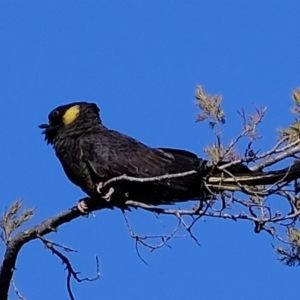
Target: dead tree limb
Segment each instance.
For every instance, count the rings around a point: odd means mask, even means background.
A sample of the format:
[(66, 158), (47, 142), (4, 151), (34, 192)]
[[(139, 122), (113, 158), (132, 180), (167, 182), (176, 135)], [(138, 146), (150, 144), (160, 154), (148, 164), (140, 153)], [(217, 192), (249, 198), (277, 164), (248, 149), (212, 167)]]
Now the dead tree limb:
[[(50, 233), (56, 231), (58, 227), (75, 219), (83, 215), (78, 211), (77, 207), (74, 207), (46, 220), (40, 224), (32, 227), (19, 233), (8, 242), (1, 268), (0, 273), (0, 300), (6, 300), (7, 298), (10, 285), (15, 268), (16, 263), (18, 255), (22, 247), (27, 243), (33, 240)], [(104, 203), (105, 206), (101, 207), (96, 207), (98, 208), (94, 210), (100, 210), (104, 208), (108, 208), (107, 203)]]

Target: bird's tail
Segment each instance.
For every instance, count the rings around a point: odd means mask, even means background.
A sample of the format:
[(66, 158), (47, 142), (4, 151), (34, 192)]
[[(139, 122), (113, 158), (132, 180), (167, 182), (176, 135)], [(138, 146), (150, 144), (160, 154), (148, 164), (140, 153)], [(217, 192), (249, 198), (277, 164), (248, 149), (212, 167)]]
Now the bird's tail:
[(208, 175), (205, 184), (207, 188), (213, 191), (239, 191), (248, 192), (252, 190), (251, 187), (283, 184), (300, 178), (300, 161), (297, 161), (291, 165), (292, 166), (277, 171), (263, 172), (256, 172), (252, 171), (242, 164), (228, 167), (228, 168), (221, 169), (217, 167), (213, 170), (212, 170), (210, 175)]

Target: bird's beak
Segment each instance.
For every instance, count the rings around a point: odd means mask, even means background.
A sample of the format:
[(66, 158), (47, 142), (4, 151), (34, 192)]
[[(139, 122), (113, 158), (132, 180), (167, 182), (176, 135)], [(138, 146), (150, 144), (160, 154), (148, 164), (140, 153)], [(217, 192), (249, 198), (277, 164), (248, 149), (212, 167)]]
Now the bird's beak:
[(45, 134), (49, 128), (51, 126), (48, 124), (42, 124), (38, 126), (39, 128), (44, 129), (42, 132), (42, 134)]
[(59, 127), (58, 125), (54, 125), (54, 126), (50, 124), (42, 124), (38, 126), (39, 128), (43, 129), (41, 133), (45, 135), (45, 139), (47, 142), (47, 144), (52, 144), (54, 138), (56, 134)]
[(38, 127), (42, 129), (46, 129), (51, 125), (47, 124), (42, 124), (38, 126)]

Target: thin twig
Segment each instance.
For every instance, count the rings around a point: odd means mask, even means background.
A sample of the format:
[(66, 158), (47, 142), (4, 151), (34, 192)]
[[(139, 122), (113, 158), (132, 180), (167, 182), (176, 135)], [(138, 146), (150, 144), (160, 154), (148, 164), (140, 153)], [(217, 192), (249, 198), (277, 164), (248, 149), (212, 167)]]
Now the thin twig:
[(56, 249), (55, 249), (54, 245), (50, 242), (48, 242), (43, 239), (41, 239), (44, 245), (49, 249), (50, 249), (53, 254), (57, 256), (61, 259), (62, 263), (66, 265), (67, 275), (67, 289), (69, 296), (71, 300), (75, 300), (75, 298), (72, 291), (71, 284), (71, 280), (72, 278), (76, 280), (77, 282), (90, 281), (94, 281), (99, 279), (101, 275), (99, 269), (99, 261), (97, 255), (96, 258), (96, 276), (92, 278), (87, 277), (83, 278), (79, 278), (78, 275), (81, 272), (77, 272), (74, 270), (70, 261), (66, 256)]
[(74, 253), (78, 252), (78, 251), (71, 248), (58, 243), (57, 243), (45, 238), (42, 236), (38, 234), (37, 233), (37, 237), (45, 243), (50, 244), (54, 246), (62, 248), (64, 251), (69, 252), (76, 252)]
[(150, 177), (144, 178), (140, 178), (129, 176), (125, 175), (127, 174), (120, 175), (122, 176), (115, 177), (111, 179), (106, 181), (103, 185), (102, 188), (113, 183), (118, 181), (141, 182), (141, 183), (148, 182), (155, 182), (164, 180), (169, 179), (183, 177), (188, 176), (194, 174), (198, 173), (197, 172), (196, 170), (193, 170), (189, 171), (180, 173), (168, 174), (160, 176)]
[[(130, 225), (128, 218), (125, 212), (123, 210), (123, 215), (129, 232), (131, 237), (135, 240), (135, 248), (138, 256), (142, 261), (144, 263), (148, 265), (148, 264), (145, 259), (144, 259), (140, 253), (138, 245), (141, 244), (147, 248), (149, 248), (151, 252), (152, 252), (165, 246), (170, 247), (168, 244), (169, 241), (174, 238), (179, 238), (179, 236), (175, 236), (180, 228), (180, 223), (170, 234), (166, 235), (147, 235), (145, 236), (137, 235), (134, 231)], [(160, 243), (159, 243), (155, 245), (148, 243), (147, 240), (152, 240), (150, 239), (160, 240)]]
[(16, 294), (19, 300), (26, 300), (21, 294), (18, 290), (13, 279), (12, 278), (11, 283)]

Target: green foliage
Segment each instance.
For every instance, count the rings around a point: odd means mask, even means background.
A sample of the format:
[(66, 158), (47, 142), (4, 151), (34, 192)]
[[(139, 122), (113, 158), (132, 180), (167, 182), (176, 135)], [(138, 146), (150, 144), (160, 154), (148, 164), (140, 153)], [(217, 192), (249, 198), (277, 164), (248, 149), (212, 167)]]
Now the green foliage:
[(197, 115), (196, 122), (201, 122), (205, 120), (209, 120), (209, 124), (213, 129), (216, 124), (225, 123), (225, 113), (221, 108), (222, 96), (218, 95), (216, 95), (212, 96), (204, 93), (203, 87), (199, 85), (196, 89), (196, 103), (202, 111)]
[(300, 137), (300, 88), (297, 88), (293, 93), (292, 98), (295, 104), (295, 106), (291, 108), (291, 110), (292, 114), (296, 117), (294, 122), (287, 128), (279, 129), (280, 138), (287, 138), (287, 144), (293, 143), (293, 142), (297, 141)]
[(35, 212), (33, 208), (25, 208), (21, 213), (21, 210), (23, 206), (23, 200), (21, 199), (15, 202), (6, 210), (4, 214), (1, 218), (0, 220), (0, 224), (2, 231), (1, 237), (7, 245), (11, 238), (11, 234), (18, 228), (21, 227), (24, 223), (28, 221), (33, 217)]
[(300, 231), (294, 227), (290, 227), (288, 231), (288, 237), (289, 241), (287, 242), (289, 245), (287, 249), (284, 249), (280, 247), (275, 247), (276, 252), (280, 255), (280, 256), (279, 260), (289, 266), (295, 266), (300, 264)]

